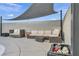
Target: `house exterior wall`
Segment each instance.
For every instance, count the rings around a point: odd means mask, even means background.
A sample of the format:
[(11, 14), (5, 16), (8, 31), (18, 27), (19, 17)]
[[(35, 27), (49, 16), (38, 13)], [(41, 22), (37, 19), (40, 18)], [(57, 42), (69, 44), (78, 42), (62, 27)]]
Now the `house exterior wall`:
[(63, 26), (63, 30), (65, 43), (71, 45), (71, 8), (69, 8), (64, 18)]
[(77, 3), (73, 4), (72, 5), (72, 17), (73, 15), (72, 24), (72, 31), (71, 29), (72, 33), (71, 31), (72, 36), (72, 40), (73, 50), (73, 55), (75, 56), (79, 56), (79, 4)]

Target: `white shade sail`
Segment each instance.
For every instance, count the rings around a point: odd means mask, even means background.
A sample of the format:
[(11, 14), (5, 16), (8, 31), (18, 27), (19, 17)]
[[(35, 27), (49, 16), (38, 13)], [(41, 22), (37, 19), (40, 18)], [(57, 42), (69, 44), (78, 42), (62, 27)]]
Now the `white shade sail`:
[(51, 3), (33, 3), (31, 7), (29, 7), (29, 9), (19, 16), (11, 20), (19, 20), (28, 19), (40, 17), (48, 15), (55, 13), (56, 13), (53, 8), (53, 4)]

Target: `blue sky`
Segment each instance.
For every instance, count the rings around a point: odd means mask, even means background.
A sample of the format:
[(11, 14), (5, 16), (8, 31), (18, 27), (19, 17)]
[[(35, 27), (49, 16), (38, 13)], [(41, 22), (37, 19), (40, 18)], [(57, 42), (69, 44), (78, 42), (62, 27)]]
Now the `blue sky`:
[[(0, 15), (1, 17), (2, 15), (3, 19), (9, 19), (14, 18), (20, 15), (29, 8), (32, 4), (30, 3), (0, 3)], [(20, 20), (19, 22), (22, 21), (20, 22), (24, 21), (23, 22), (27, 21), (25, 22), (30, 21), (40, 21), (53, 20), (59, 20), (60, 18), (59, 17), (59, 13), (55, 13), (57, 14), (52, 14), (50, 15), (37, 18), (35, 18), (28, 20)], [(55, 3), (54, 6), (54, 10), (58, 12), (61, 10), (63, 11), (63, 18), (66, 12), (70, 6), (70, 4), (66, 3)], [(5, 22), (10, 22), (10, 20), (4, 20), (2, 21)], [(14, 21), (14, 22), (18, 22), (17, 21)], [(13, 21), (12, 21), (12, 22), (13, 22)]]

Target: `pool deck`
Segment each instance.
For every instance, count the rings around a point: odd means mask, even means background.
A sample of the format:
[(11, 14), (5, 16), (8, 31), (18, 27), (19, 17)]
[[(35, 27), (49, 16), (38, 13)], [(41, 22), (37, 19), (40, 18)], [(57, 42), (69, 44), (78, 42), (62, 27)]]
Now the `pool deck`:
[(0, 37), (0, 44), (4, 45), (6, 49), (4, 54), (2, 55), (5, 56), (46, 56), (48, 51), (49, 51), (51, 44), (52, 43), (46, 42), (48, 41), (44, 42), (38, 42), (34, 40), (36, 39), (27, 39), (26, 37), (22, 38), (18, 38), (6, 37)]

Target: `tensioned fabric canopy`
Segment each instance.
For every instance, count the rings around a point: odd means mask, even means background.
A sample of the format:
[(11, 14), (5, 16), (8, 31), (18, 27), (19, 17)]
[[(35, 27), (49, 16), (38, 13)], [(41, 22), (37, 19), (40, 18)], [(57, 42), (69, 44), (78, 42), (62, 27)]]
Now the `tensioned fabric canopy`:
[(20, 20), (27, 19), (28, 21), (28, 19), (40, 17), (48, 15), (55, 13), (57, 12), (54, 11), (53, 4), (51, 3), (33, 3), (31, 7), (29, 7), (29, 9), (19, 16), (11, 20)]

